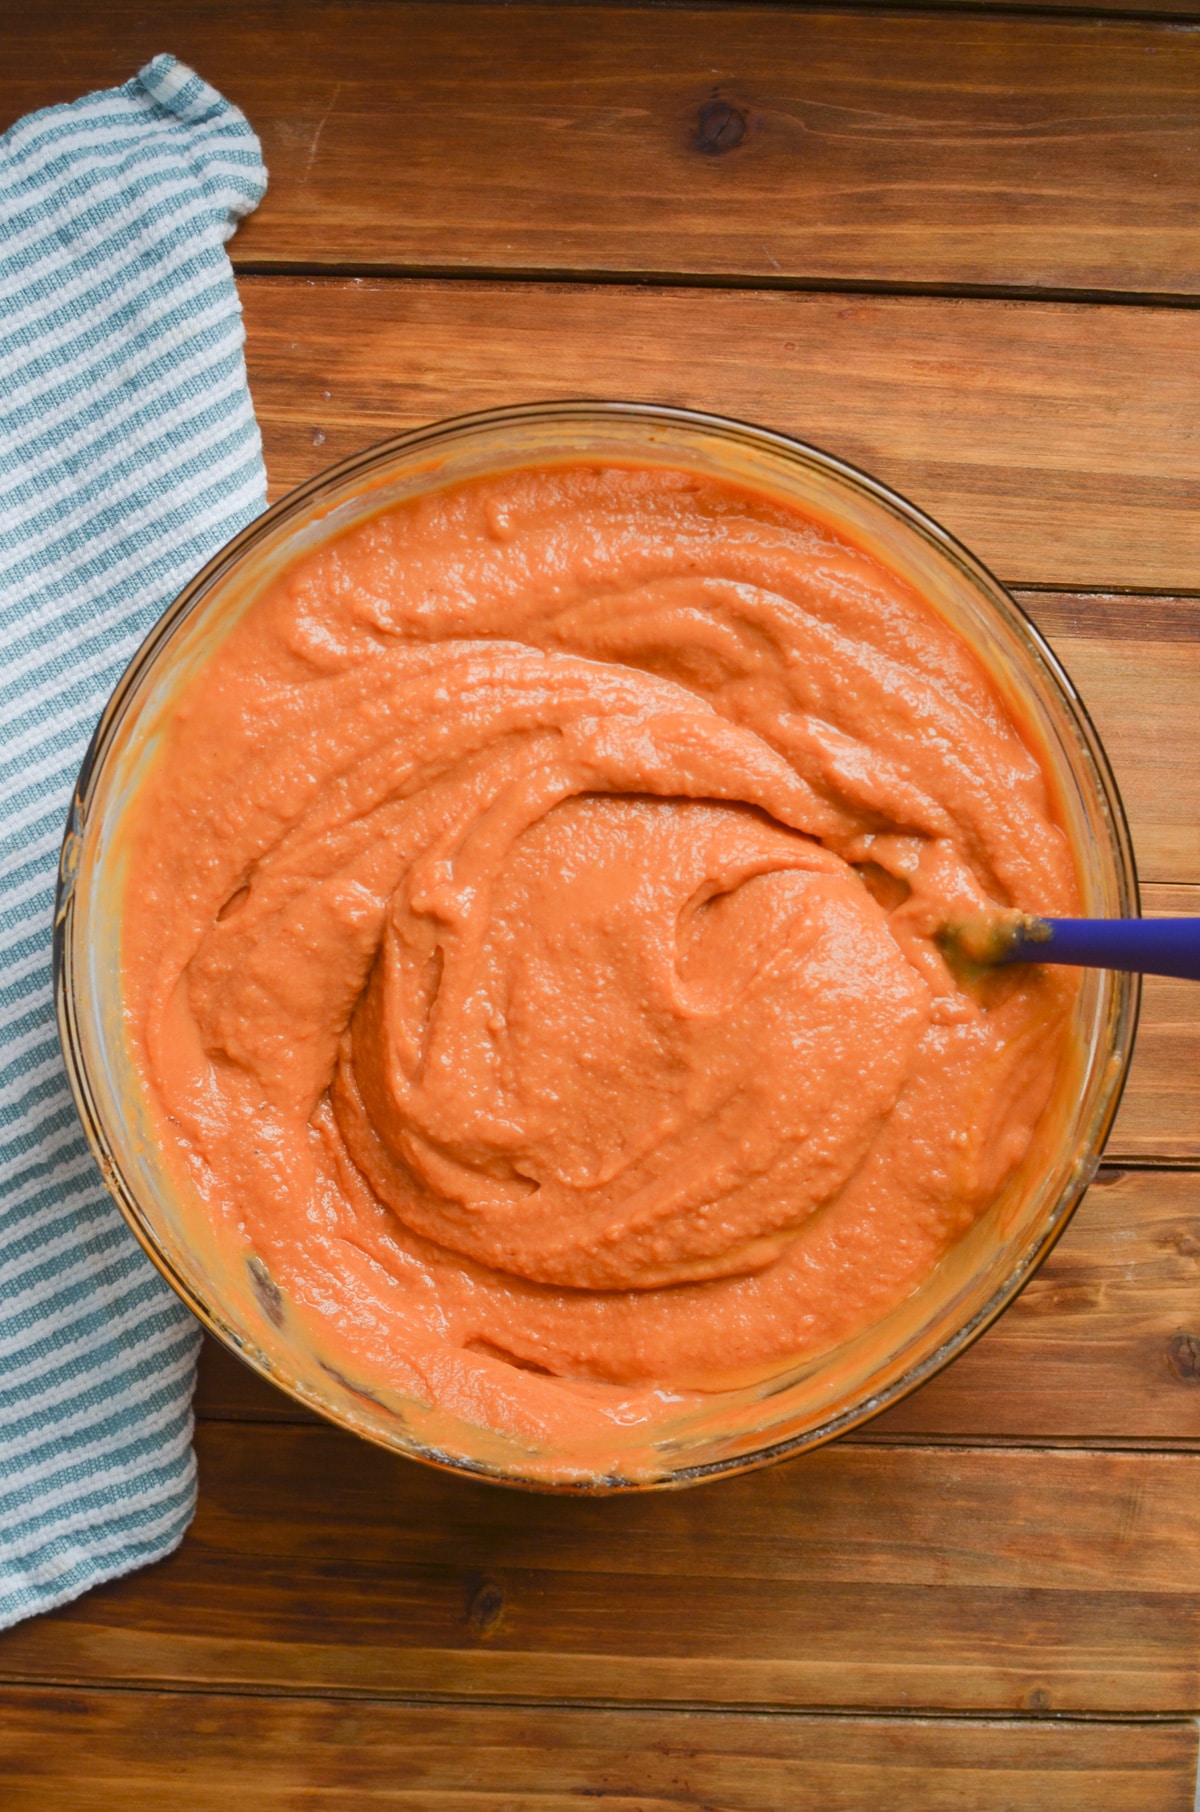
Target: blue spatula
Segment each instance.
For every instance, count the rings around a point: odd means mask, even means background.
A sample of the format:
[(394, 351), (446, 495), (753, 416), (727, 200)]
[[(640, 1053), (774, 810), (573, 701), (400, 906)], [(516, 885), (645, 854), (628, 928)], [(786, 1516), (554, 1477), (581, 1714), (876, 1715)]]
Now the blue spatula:
[(1004, 913), (947, 926), (938, 939), (947, 956), (981, 967), (1024, 962), (1101, 968), (1200, 980), (1200, 917), (1141, 919), (1061, 919)]

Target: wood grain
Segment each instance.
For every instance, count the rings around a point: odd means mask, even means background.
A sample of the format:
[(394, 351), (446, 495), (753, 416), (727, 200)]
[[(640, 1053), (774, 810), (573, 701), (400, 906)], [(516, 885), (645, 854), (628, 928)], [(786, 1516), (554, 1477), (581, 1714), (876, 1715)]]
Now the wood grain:
[[(1032, 1439), (1200, 1443), (1200, 1174), (1136, 1171), (1108, 1168), (1090, 1189), (1062, 1240), (1014, 1305), (967, 1353), (917, 1393), (867, 1426), (869, 1437)], [(226, 1356), (225, 1366), (245, 1369)]]
[[(1141, 1020), (1126, 1090), (1107, 1150), (1113, 1160), (1196, 1162), (1200, 1157), (1200, 989), (1191, 983), (1147, 976), (1144, 983)], [(1143, 910), (1150, 916), (1167, 914), (1189, 916), (1200, 913), (1200, 891), (1194, 887), (1143, 887)]]
[[(1142, 1013), (1134, 1059), (1122, 1104), (1106, 1151), (1114, 1162), (1153, 1162), (1194, 1163), (1200, 1160), (1200, 1001), (1195, 983), (1148, 977), (1144, 983)], [(1152, 900), (1155, 890), (1144, 889), (1143, 894)]]
[(404, 429), (462, 411), (564, 396), (635, 398), (714, 410), (795, 434), (870, 470), (941, 520), (1009, 583), (1084, 589), (1196, 590), (1200, 584), (1200, 533), (1195, 506), (1200, 460), (1192, 403), (1200, 373), (1200, 311), (897, 298), (536, 285), (256, 278), (242, 280), (250, 379), (275, 495), (355, 451)]
[[(1085, 1442), (1190, 1442), (1200, 1446), (1200, 1174), (1132, 1171), (1104, 1170), (1042, 1270), (998, 1323), (948, 1369), (904, 1402), (871, 1423), (854, 1439), (895, 1438)], [(314, 1415), (254, 1374), (209, 1338), (202, 1354), (195, 1411), (202, 1420), (317, 1423)]]
[(324, 1428), (203, 1424), (197, 1439), (203, 1489), (195, 1525), (175, 1556), (0, 1636), (0, 1679), (155, 1686), (256, 1687), (388, 1697), (443, 1693), (488, 1698), (822, 1708), (1184, 1715), (1200, 1708), (1200, 1547), (1194, 1537), (1200, 1454), (918, 1447), (843, 1443), (770, 1471), (674, 1494), (603, 1500), (544, 1498), (445, 1476)]
[(1192, 1812), (1197, 1733), (1191, 1724), (984, 1722), (478, 1707), (408, 1706), (366, 1701), (333, 1703), (212, 1695), (11, 1689), (0, 1691), (0, 1764), (6, 1812), (219, 1812), (252, 1804), (258, 1812), (288, 1812), (318, 1805), (326, 1812), (357, 1812), (361, 1806), (505, 1812), (581, 1812), (600, 1803), (616, 1812), (658, 1812), (698, 1806), (735, 1812), (858, 1812), (885, 1805), (893, 1812), (1098, 1812)]
[[(637, 273), (762, 281), (972, 286), (1185, 296), (1200, 290), (1200, 241), (1194, 221), (1196, 152), (1200, 128), (1200, 34), (1186, 26), (1108, 19), (1003, 16), (797, 9), (398, 5), (366, 0), (196, 0), (171, 15), (170, 47), (242, 106), (260, 134), (272, 179), (270, 194), (231, 248), (240, 263), (448, 272)], [(165, 44), (162, 24), (136, 0), (91, 7), (50, 0), (38, 8), (9, 9), (0, 111), (5, 117), (126, 77)]]
[(1197, 733), (1196, 701), (1200, 687), (1200, 605), (1195, 600), (1060, 598), (1024, 593), (1019, 599), (1047, 636), (1085, 702), (1103, 740), (1119, 784), (1133, 834), (1139, 874), (1144, 882), (1195, 882), (1200, 880), (1200, 737)]

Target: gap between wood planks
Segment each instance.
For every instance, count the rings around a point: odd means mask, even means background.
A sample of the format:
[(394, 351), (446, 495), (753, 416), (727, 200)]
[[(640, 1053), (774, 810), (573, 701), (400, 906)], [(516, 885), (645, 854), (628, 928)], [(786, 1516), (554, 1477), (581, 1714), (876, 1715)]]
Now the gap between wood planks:
[[(1044, 303), (1193, 310), (1200, 308), (1200, 295), (1185, 292), (1116, 290), (1023, 285), (921, 282), (760, 274), (744, 275), (675, 269), (598, 268), (452, 266), (430, 263), (288, 261), (240, 257), (236, 237), (227, 248), (236, 276), (254, 278), (456, 282), (506, 285), (541, 284), (709, 290), (859, 296)], [(452, 0), (459, 5), (475, 4), (478, 0)], [(600, 0), (577, 0), (578, 4), (597, 4)]]
[[(135, 1683), (125, 1680), (42, 1678), (32, 1673), (26, 1677), (0, 1675), (0, 1703), (8, 1693), (25, 1691), (125, 1695), (141, 1697), (248, 1698), (320, 1705), (332, 1701), (413, 1710), (432, 1708), (498, 1710), (560, 1714), (604, 1712), (632, 1720), (647, 1714), (684, 1720), (698, 1714), (740, 1719), (770, 1719), (782, 1723), (931, 1725), (1043, 1729), (1048, 1725), (1099, 1726), (1109, 1728), (1200, 1727), (1200, 1719), (1175, 1712), (1103, 1712), (1060, 1710), (1045, 1712), (968, 1712), (935, 1708), (907, 1711), (893, 1707), (867, 1710), (852, 1705), (795, 1709), (773, 1702), (661, 1699), (622, 1700), (597, 1697), (561, 1698), (498, 1693), (468, 1694), (432, 1690), (425, 1692), (406, 1687), (393, 1694), (339, 1685), (317, 1691), (310, 1687), (248, 1681), (208, 1684), (187, 1680)], [(452, 0), (469, 5), (474, 0)]]
[[(557, 11), (569, 7), (592, 10), (719, 12), (840, 13), (875, 15), (893, 13), (907, 16), (954, 14), (966, 17), (1019, 16), (1053, 20), (1092, 19), (1098, 22), (1184, 24), (1200, 20), (1200, 9), (1195, 0), (1115, 0), (552, 0)], [(495, 0), (439, 0), (443, 6), (478, 7), (495, 4)], [(390, 0), (391, 5), (420, 4), (423, 0)]]
[(392, 1695), (375, 1689), (336, 1685), (316, 1691), (310, 1687), (242, 1681), (208, 1684), (182, 1679), (163, 1683), (83, 1678), (77, 1681), (31, 1673), (26, 1677), (0, 1677), (0, 1706), (8, 1695), (29, 1692), (74, 1696), (111, 1695), (151, 1699), (252, 1699), (300, 1706), (339, 1703), (402, 1710), (501, 1711), (566, 1716), (602, 1713), (631, 1721), (650, 1716), (683, 1721), (697, 1716), (740, 1720), (771, 1720), (784, 1726), (829, 1725), (929, 1726), (972, 1729), (998, 1728), (1032, 1732), (1055, 1726), (1112, 1729), (1194, 1728), (1200, 1738), (1200, 1719), (1176, 1712), (1128, 1712), (1117, 1714), (1084, 1711), (1008, 1712), (966, 1712), (934, 1708), (906, 1711), (894, 1708), (867, 1709), (851, 1705), (795, 1709), (767, 1701), (760, 1703), (646, 1698), (635, 1701), (597, 1697), (563, 1698), (496, 1693), (420, 1692), (407, 1687)]

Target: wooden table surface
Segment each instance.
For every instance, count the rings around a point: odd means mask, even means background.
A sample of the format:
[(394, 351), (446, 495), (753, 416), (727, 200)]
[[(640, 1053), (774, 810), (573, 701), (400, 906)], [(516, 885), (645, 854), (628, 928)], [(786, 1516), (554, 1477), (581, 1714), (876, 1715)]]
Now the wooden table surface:
[[(169, 48), (240, 103), (263, 138), (271, 191), (231, 244), (245, 311), (249, 368), (274, 495), (359, 447), (412, 424), (499, 402), (587, 394), (694, 404), (791, 431), (864, 465), (946, 522), (1008, 582), (1063, 656), (1107, 741), (1132, 821), (1147, 911), (1200, 911), (1200, 0), (897, 6), (411, 4), (404, 0), (179, 0), (168, 10), (122, 0), (3, 0), (0, 121), (118, 80)], [(447, 1477), (366, 1446), (310, 1417), (209, 1346), (197, 1398), (200, 1511), (177, 1556), (0, 1637), (0, 1806), (7, 1812), (390, 1806), (427, 1809), (728, 1808), (1193, 1812), (1200, 1703), (1200, 989), (1151, 982), (1127, 1096), (1101, 1174), (1048, 1265), (999, 1324), (947, 1373), (850, 1439), (774, 1470), (677, 1494), (588, 1502), (538, 1498)]]

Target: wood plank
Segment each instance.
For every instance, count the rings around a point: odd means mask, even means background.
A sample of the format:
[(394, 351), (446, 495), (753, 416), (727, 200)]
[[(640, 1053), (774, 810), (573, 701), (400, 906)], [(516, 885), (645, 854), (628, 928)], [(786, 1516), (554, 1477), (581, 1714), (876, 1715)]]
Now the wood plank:
[[(1000, 1321), (951, 1367), (855, 1437), (1082, 1442), (1189, 1442), (1200, 1445), (1200, 1174), (1103, 1170), (1047, 1264)], [(210, 1338), (202, 1355), (195, 1410), (202, 1420), (315, 1423), (318, 1418), (251, 1372)]]
[[(1147, 976), (1143, 986), (1142, 1013), (1128, 1083), (1108, 1147), (1110, 1158), (1147, 1162), (1162, 1160), (1192, 1163), (1200, 1161), (1200, 989), (1194, 983)], [(1150, 914), (1194, 915), (1200, 912), (1200, 891), (1193, 887), (1143, 887), (1143, 909)]]
[[(1122, 1104), (1106, 1151), (1113, 1162), (1200, 1162), (1200, 991), (1195, 983), (1150, 977), (1144, 981), (1142, 1012), (1134, 1058)], [(1143, 895), (1151, 904), (1160, 890), (1143, 889)]]
[(532, 1699), (987, 1713), (1192, 1714), (1200, 1704), (1200, 1544), (1195, 1537), (1200, 1454), (841, 1445), (765, 1472), (680, 1493), (598, 1500), (539, 1497), (440, 1474), (324, 1428), (204, 1424), (198, 1432), (201, 1502), (193, 1529), (174, 1557), (0, 1635), (0, 1678), (10, 1681), (261, 1687), (394, 1698), (418, 1693)]
[[(369, 0), (198, 0), (171, 14), (170, 46), (243, 107), (261, 135), (273, 182), (267, 201), (236, 237), (233, 256), (256, 265), (550, 273), (639, 273), (758, 281), (972, 286), (1185, 296), (1200, 290), (1200, 241), (1194, 222), (1195, 151), (1200, 115), (1200, 33), (1186, 26), (1134, 20), (800, 9), (384, 5)], [(50, 0), (37, 9), (10, 9), (0, 110), (7, 117), (127, 76), (164, 45), (161, 23), (136, 0), (110, 0), (102, 9)]]
[(1194, 599), (1067, 597), (1024, 593), (1019, 600), (1048, 637), (1086, 703), (1109, 754), (1131, 824), (1140, 876), (1144, 882), (1194, 882), (1200, 879), (1200, 741), (1195, 704), (1200, 686), (1200, 602)]
[(1193, 1724), (882, 1719), (484, 1707), (406, 1706), (367, 1701), (331, 1703), (210, 1694), (159, 1694), (10, 1688), (0, 1692), (0, 1760), (6, 1812), (216, 1812), (251, 1803), (261, 1812), (319, 1805), (328, 1812), (357, 1812), (362, 1805), (426, 1809), (442, 1806), (497, 1812), (581, 1812), (600, 1801), (615, 1812), (657, 1812), (698, 1805), (733, 1812), (855, 1812), (886, 1804), (890, 1812), (1011, 1812), (1192, 1812), (1197, 1733)]
[(250, 378), (275, 495), (362, 447), (407, 428), (462, 411), (565, 396), (634, 398), (713, 410), (795, 434), (870, 470), (941, 520), (1009, 583), (1087, 589), (1195, 590), (1200, 564), (1195, 498), (1200, 469), (1190, 375), (1200, 371), (1200, 311), (900, 298), (544, 285), (253, 278), (242, 281)]

